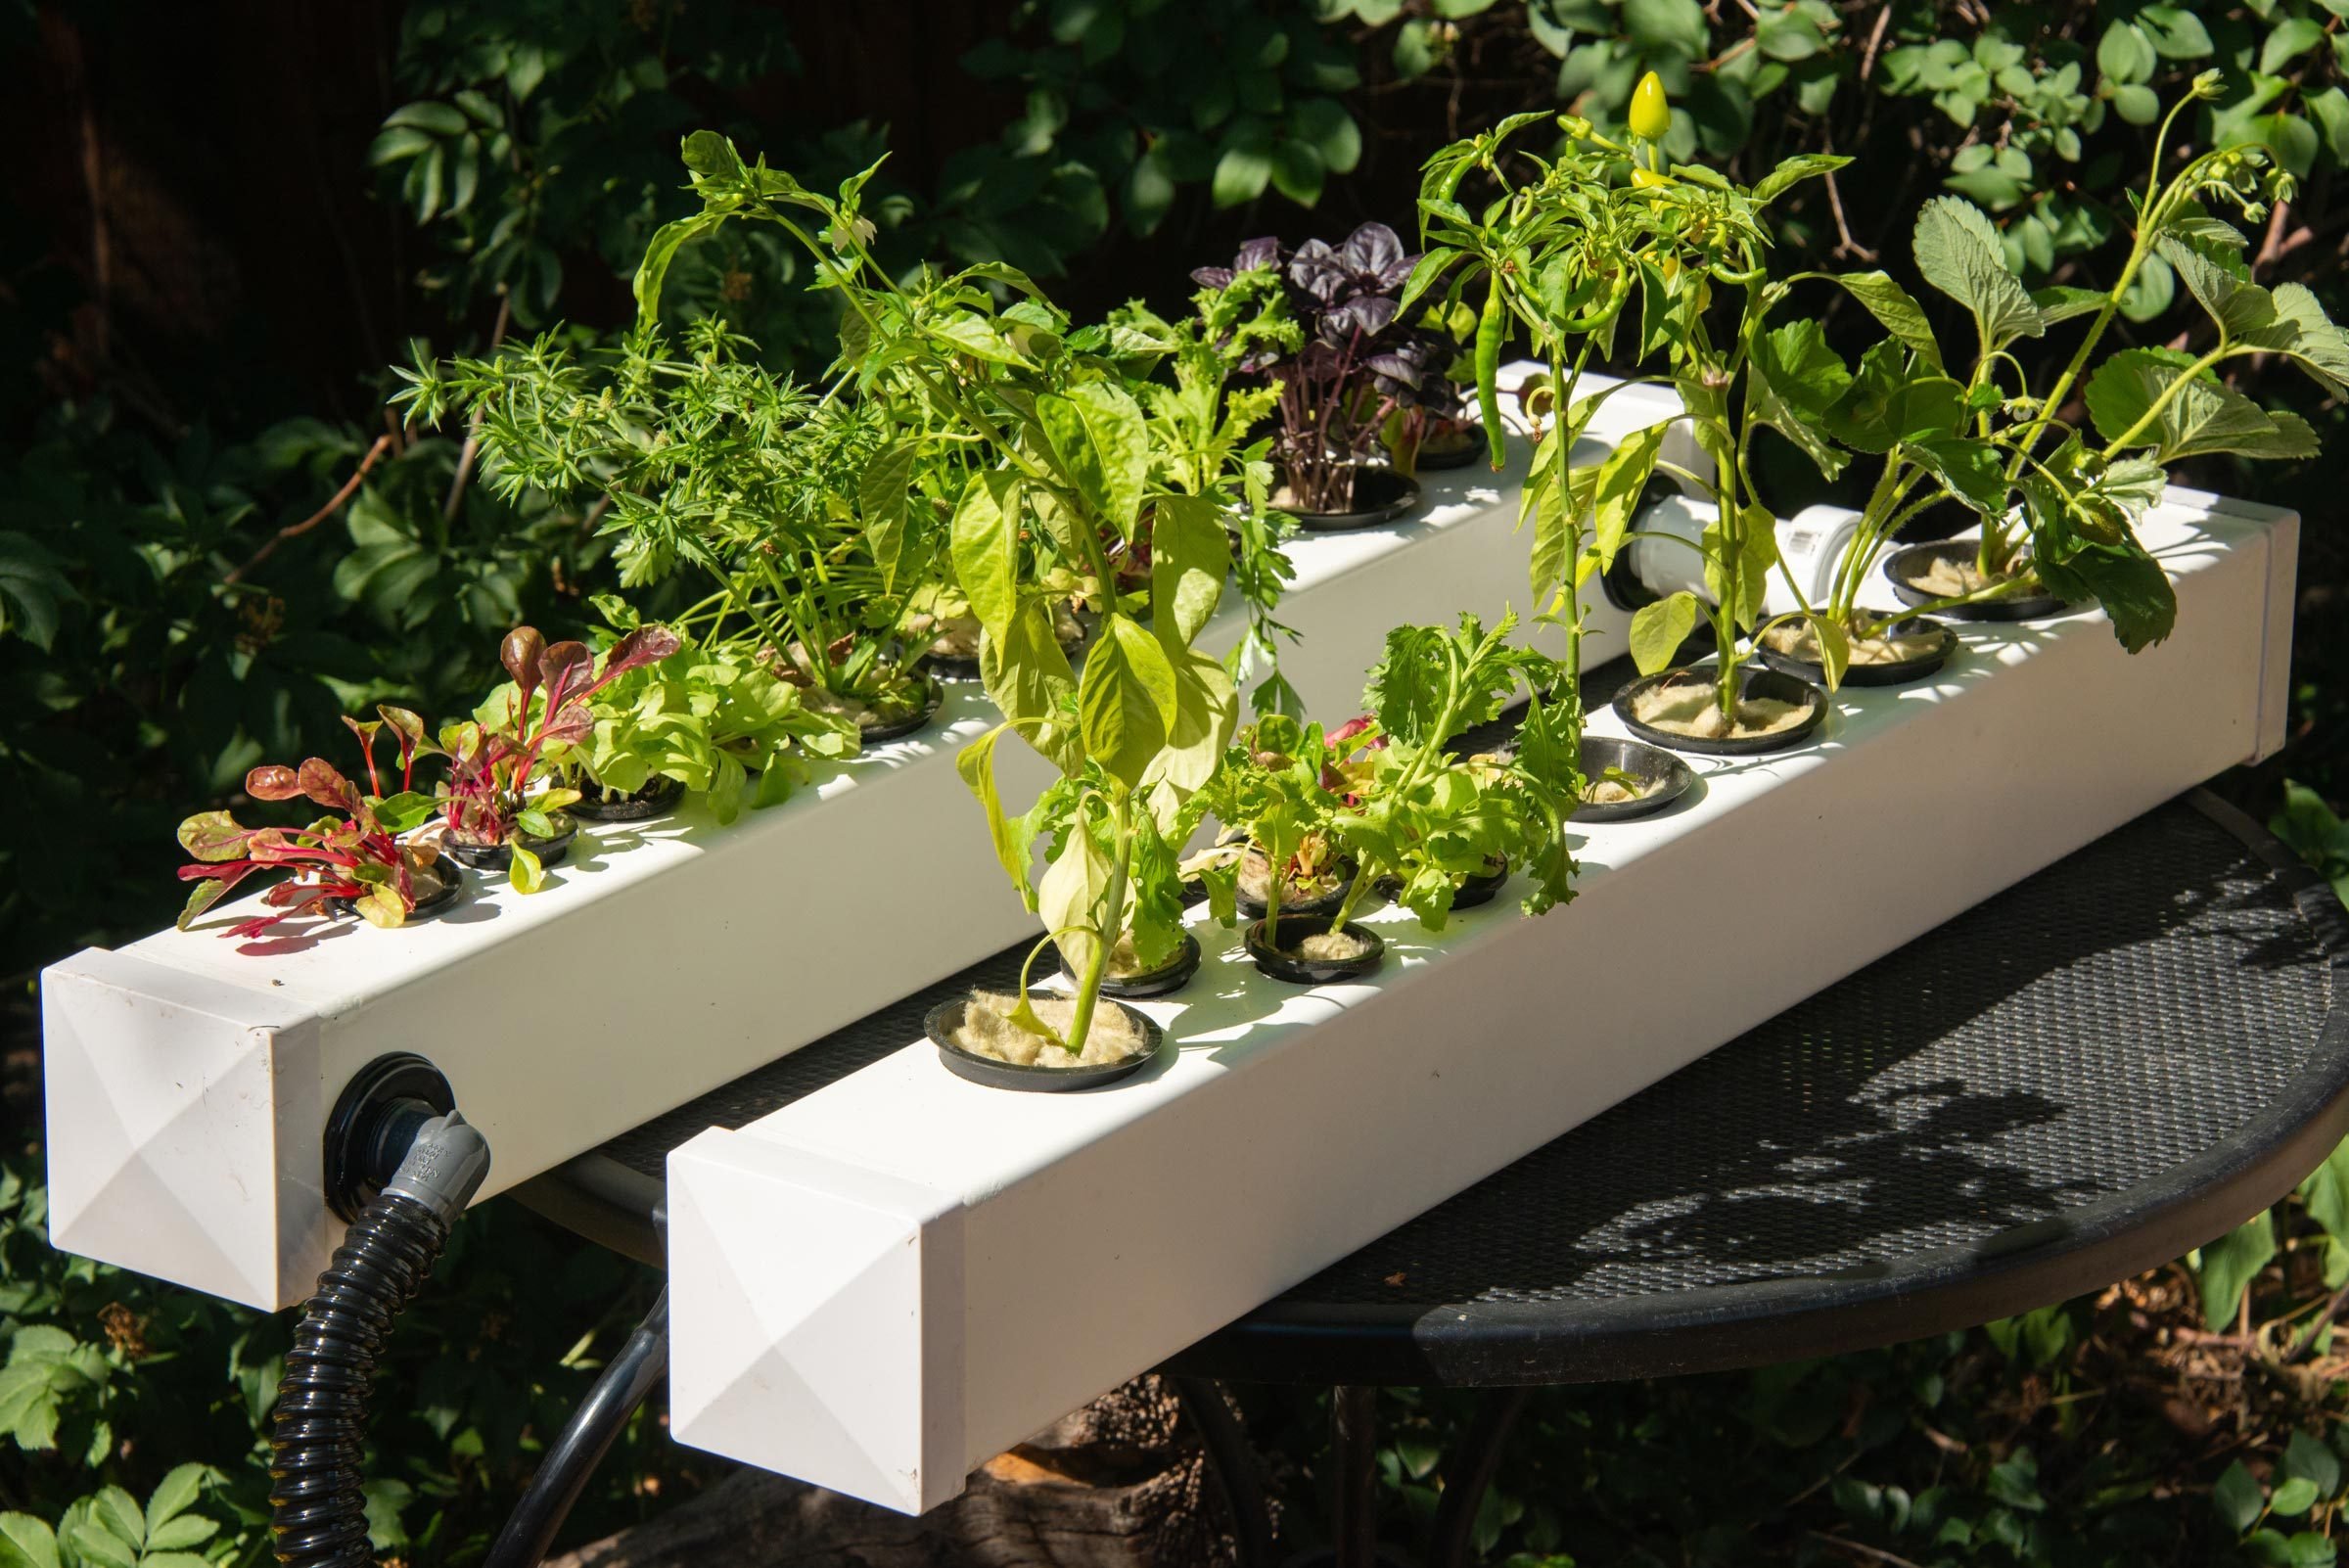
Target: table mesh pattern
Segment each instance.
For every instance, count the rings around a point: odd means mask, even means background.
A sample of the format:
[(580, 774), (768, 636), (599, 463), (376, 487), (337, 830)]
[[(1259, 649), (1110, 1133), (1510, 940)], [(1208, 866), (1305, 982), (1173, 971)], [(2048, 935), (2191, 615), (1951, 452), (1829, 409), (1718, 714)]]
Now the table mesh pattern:
[(1984, 1238), (2139, 1183), (2224, 1141), (2284, 1089), (2317, 1044), (2331, 1004), (2331, 967), (2280, 879), (2223, 826), (2177, 802), (2095, 844), (1796, 1007), (1398, 1229), (1288, 1293), (1284, 1303), (1589, 1302), (1849, 1269)]

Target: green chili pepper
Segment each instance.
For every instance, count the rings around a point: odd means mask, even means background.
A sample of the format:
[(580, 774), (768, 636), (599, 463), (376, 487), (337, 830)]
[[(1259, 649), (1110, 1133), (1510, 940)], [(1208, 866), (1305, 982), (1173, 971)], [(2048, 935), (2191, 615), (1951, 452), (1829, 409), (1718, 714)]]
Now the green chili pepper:
[(1497, 473), (1505, 464), (1505, 450), (1497, 379), (1499, 357), (1505, 334), (1506, 315), (1497, 272), (1489, 279), (1489, 291), (1480, 315), (1475, 341), (1474, 361), (1479, 408), (1487, 434), (1491, 468)]

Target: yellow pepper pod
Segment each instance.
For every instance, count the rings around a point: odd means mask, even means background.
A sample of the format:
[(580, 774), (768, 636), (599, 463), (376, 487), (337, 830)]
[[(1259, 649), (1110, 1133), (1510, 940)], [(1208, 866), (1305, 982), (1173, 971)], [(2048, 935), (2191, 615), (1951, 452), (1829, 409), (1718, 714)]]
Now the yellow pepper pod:
[(1635, 137), (1652, 142), (1660, 142), (1670, 129), (1671, 120), (1670, 110), (1664, 86), (1658, 74), (1651, 70), (1642, 75), (1633, 94), (1629, 111), (1629, 128)]

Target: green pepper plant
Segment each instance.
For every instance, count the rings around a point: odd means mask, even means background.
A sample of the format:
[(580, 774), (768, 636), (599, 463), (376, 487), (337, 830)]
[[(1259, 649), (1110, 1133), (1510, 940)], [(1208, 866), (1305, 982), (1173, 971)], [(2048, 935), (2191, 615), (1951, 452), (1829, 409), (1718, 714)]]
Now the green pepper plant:
[[(1065, 1034), (1037, 1016), (1023, 986), (1008, 1022), (1074, 1054), (1085, 1048), (1110, 949), (1131, 929), (1137, 949), (1158, 945), (1163, 931), (1135, 923), (1135, 869), (1160, 863), (1150, 840), (1170, 835), (1191, 796), (1212, 773), (1236, 716), (1236, 684), (1222, 663), (1194, 646), (1221, 596), (1230, 562), (1220, 461), (1196, 492), (1178, 488), (1181, 454), (1162, 450), (1137, 390), (1175, 345), (1130, 320), (1077, 328), (1023, 272), (999, 262), (896, 279), (866, 250), (872, 226), (857, 205), (869, 168), (825, 196), (761, 162), (749, 164), (725, 138), (704, 131), (687, 138), (684, 156), (704, 209), (659, 232), (635, 282), (643, 320), (657, 319), (662, 277), (679, 246), (729, 221), (774, 223), (809, 254), (819, 283), (842, 300), (842, 349), (830, 394), (891, 404), (919, 436), (905, 469), (961, 476), (946, 534), (953, 582), (980, 623), (980, 676), (1004, 721), (964, 750), (958, 766), (983, 805), (1005, 871), (1038, 911), (1079, 984)], [(1046, 794), (1047, 817), (1012, 826), (995, 784), (995, 752), (1012, 735), (1051, 763), (1067, 787)], [(1118, 605), (1111, 552), (1139, 538), (1147, 509), (1152, 585), (1148, 625)], [(1050, 610), (1070, 589), (1104, 609), (1080, 678), (1053, 633)], [(1046, 830), (1059, 849), (1048, 870), (1031, 887), (1030, 847)]]
[[(1533, 527), (1530, 580), (1544, 621), (1563, 626), (1566, 648), (1558, 700), (1577, 704), (1586, 623), (1580, 588), (1634, 536), (1638, 498), (1660, 469), (1711, 499), (1715, 518), (1699, 541), (1711, 602), (1683, 592), (1640, 609), (1632, 623), (1631, 651), (1644, 673), (1661, 669), (1703, 614), (1712, 620), (1721, 651), (1715, 698), (1725, 721), (1732, 716), (1742, 657), (1737, 634), (1759, 627), (1768, 573), (1776, 562), (1775, 519), (1755, 491), (1748, 459), (1753, 435), (1765, 426), (1789, 427), (1766, 317), (1784, 292), (1769, 280), (1762, 211), (1804, 179), (1830, 171), (1845, 161), (1811, 155), (1790, 159), (1749, 190), (1700, 166), (1671, 166), (1661, 148), (1661, 85), (1641, 84), (1649, 108), (1632, 115), (1633, 145), (1618, 144), (1576, 116), (1556, 116), (1564, 141), (1553, 158), (1540, 158), (1509, 147), (1512, 136), (1545, 116), (1521, 114), (1435, 155), (1426, 165), (1419, 205), (1427, 247), (1403, 298), (1408, 305), (1443, 282), (1453, 302), (1480, 279), (1485, 286), (1472, 362), (1494, 468), (1505, 461), (1497, 371), (1513, 325), (1525, 328), (1545, 364), (1551, 417), (1538, 441), (1520, 506)], [(1666, 378), (1681, 395), (1683, 413), (1626, 438), (1597, 465), (1574, 466), (1571, 453), (1605, 398), (1625, 386)], [(1636, 364), (1664, 359), (1664, 377), (1639, 373), (1592, 396), (1576, 395), (1587, 366), (1614, 355), (1624, 328)], [(1667, 431), (1682, 420), (1711, 463), (1711, 473), (1694, 473), (1661, 456)], [(1459, 199), (1471, 174), (1498, 186), (1499, 194), (1474, 212)], [(1716, 290), (1736, 305), (1732, 333), (1717, 335)]]

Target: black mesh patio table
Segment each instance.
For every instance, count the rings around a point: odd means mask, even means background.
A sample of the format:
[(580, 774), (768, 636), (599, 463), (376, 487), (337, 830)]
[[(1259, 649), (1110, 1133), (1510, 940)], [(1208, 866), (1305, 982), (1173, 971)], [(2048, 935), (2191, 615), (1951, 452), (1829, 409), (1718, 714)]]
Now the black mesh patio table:
[[(1429, 1557), (1461, 1561), (1480, 1498), (1526, 1387), (1751, 1366), (1896, 1342), (2012, 1314), (2107, 1284), (2184, 1254), (2281, 1197), (2349, 1131), (2349, 1022), (2336, 1012), (2349, 920), (2328, 887), (2255, 824), (2202, 791), (2147, 814), (1773, 1019), (1363, 1248), (1169, 1361), (1232, 1500), (1243, 1564), (1268, 1560), (1269, 1532), (1239, 1428), (1211, 1379), (1330, 1384), (1338, 1458), (1337, 1561), (1371, 1562), (1369, 1389), (1437, 1383), (1497, 1389), (1450, 1463)], [(658, 1264), (656, 1218), (667, 1152), (709, 1126), (737, 1128), (918, 1038), (930, 1004), (974, 983), (1005, 985), (1017, 971), (1015, 949), (655, 1120), (522, 1190), (524, 1199), (592, 1238)]]

